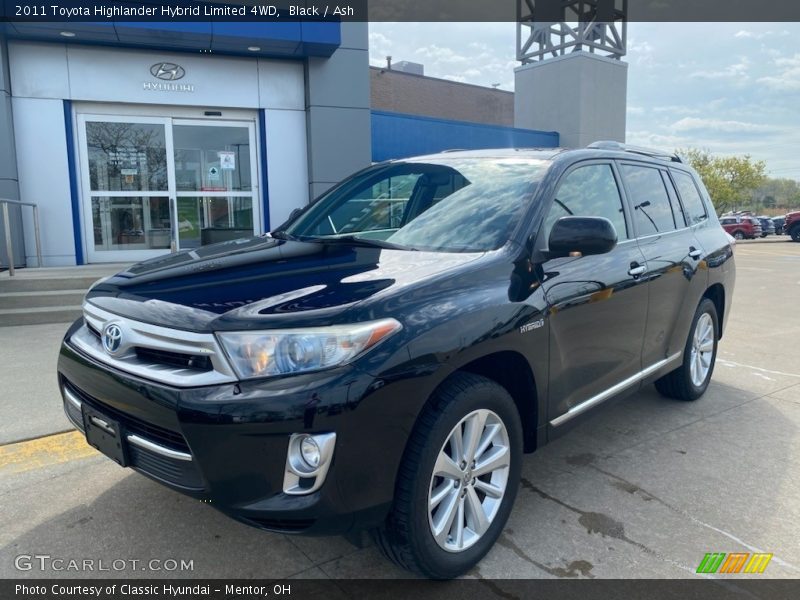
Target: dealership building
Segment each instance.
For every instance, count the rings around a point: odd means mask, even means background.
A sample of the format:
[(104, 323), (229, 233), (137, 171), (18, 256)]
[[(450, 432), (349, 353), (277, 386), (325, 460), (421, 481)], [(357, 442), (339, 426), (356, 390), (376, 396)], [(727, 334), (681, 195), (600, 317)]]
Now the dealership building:
[[(131, 262), (270, 230), (344, 177), (376, 161), (454, 148), (559, 146), (557, 130), (562, 128), (557, 118), (514, 126), (527, 113), (513, 93), (425, 77), (420, 66), (408, 63), (369, 68), (367, 23), (320, 22), (264, 23), (173, 22), (153, 23), (112, 21), (107, 23), (0, 23), (0, 198), (35, 203), (39, 211), (43, 266), (63, 266), (109, 262)], [(37, 266), (33, 213), (26, 208), (9, 204), (15, 266)], [(535, 77), (547, 76), (552, 69), (525, 68), (526, 87), (541, 93)], [(4, 233), (0, 226), (0, 265), (7, 265)], [(576, 122), (571, 112), (561, 121)]]
[[(268, 230), (341, 178), (371, 162), (367, 25), (363, 23), (110, 23), (6, 24), (0, 50), (0, 197), (37, 203), (40, 214), (43, 262), (47, 266), (136, 261), (178, 249)], [(23, 229), (25, 249), (13, 253), (36, 265), (31, 211), (15, 209), (10, 217), (13, 230)]]

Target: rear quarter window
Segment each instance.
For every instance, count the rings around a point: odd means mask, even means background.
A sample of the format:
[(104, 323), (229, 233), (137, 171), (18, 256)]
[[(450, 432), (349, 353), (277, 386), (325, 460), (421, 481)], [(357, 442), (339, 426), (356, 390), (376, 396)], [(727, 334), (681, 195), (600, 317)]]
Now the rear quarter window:
[(671, 171), (673, 179), (679, 195), (684, 207), (686, 216), (690, 225), (694, 225), (701, 222), (707, 218), (707, 213), (705, 204), (692, 176), (686, 173), (674, 170)]

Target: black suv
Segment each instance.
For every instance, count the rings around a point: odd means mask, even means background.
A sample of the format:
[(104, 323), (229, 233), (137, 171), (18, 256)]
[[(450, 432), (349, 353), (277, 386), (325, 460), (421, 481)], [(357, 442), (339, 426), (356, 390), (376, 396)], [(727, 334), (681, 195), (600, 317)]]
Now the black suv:
[(67, 416), (103, 454), (174, 489), (203, 499), (234, 518), (262, 529), (316, 535), (373, 531), (381, 550), (399, 565), (430, 577), (449, 578), (465, 572), (485, 555), (502, 531), (517, 493), (522, 457), (568, 430), (608, 399), (635, 392), (652, 381), (664, 396), (695, 401), (708, 387), (734, 284), (733, 250), (697, 174), (677, 158), (605, 141), (580, 150), (511, 150), (452, 152), (374, 165), (345, 180), (269, 235), (212, 245), (143, 262), (94, 285), (85, 299), (84, 316), (68, 329), (57, 368)]

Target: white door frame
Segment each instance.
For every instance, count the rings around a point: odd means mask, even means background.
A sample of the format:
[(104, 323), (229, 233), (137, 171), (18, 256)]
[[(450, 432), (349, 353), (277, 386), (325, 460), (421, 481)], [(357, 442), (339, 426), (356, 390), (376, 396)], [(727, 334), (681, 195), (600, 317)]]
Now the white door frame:
[[(130, 111), (126, 108), (118, 113), (90, 112), (76, 112), (78, 154), (80, 170), (81, 205), (83, 216), (81, 220), (86, 255), (88, 263), (113, 262), (134, 262), (160, 256), (171, 251), (166, 249), (132, 250), (96, 250), (94, 243), (94, 228), (91, 196), (118, 197), (169, 197), (172, 246), (178, 250), (177, 220), (177, 197), (195, 197), (200, 196), (215, 197), (250, 197), (253, 214), (253, 226), (255, 235), (261, 231), (263, 219), (260, 197), (260, 167), (256, 135), (255, 118), (210, 119), (163, 116), (151, 116), (124, 114)], [(155, 191), (130, 191), (124, 192), (92, 191), (90, 183), (86, 123), (95, 121), (158, 124), (164, 125), (168, 189)], [(173, 135), (173, 125), (226, 126), (247, 127), (250, 146), (251, 192), (233, 191), (218, 192), (202, 191), (186, 191), (178, 193), (176, 189)]]

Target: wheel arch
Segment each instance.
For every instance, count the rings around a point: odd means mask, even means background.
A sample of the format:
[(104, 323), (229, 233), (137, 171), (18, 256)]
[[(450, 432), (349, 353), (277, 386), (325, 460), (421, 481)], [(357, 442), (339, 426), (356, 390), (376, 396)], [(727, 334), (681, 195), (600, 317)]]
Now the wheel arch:
[(708, 298), (714, 303), (717, 313), (719, 325), (719, 339), (722, 339), (723, 326), (725, 315), (725, 291), (724, 286), (720, 283), (713, 283), (705, 292), (702, 298)]
[(451, 373), (442, 381), (428, 398), (426, 404), (430, 401), (440, 387), (446, 384), (453, 374), (459, 372), (466, 372), (482, 376), (495, 382), (508, 391), (514, 401), (520, 416), (523, 432), (523, 449), (525, 453), (531, 453), (536, 449), (539, 442), (538, 435), (539, 395), (533, 371), (527, 359), (519, 352), (512, 350), (500, 350), (474, 359), (460, 366)]

